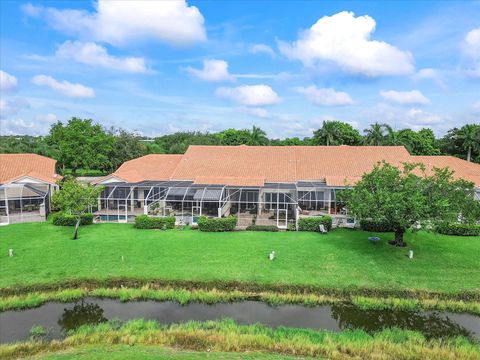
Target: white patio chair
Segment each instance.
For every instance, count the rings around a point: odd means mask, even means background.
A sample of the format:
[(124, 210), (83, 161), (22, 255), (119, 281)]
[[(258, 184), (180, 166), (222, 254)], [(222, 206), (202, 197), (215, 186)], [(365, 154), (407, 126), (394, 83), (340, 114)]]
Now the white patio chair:
[(320, 224), (319, 227), (319, 229), (322, 234), (326, 234), (327, 232), (327, 231), (324, 225), (322, 224)]

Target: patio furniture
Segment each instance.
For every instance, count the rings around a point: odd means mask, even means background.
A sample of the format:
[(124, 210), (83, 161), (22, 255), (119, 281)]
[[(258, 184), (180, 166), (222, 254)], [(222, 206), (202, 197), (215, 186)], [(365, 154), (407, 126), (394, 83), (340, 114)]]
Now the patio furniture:
[(375, 244), (381, 240), (381, 238), (376, 236), (372, 236), (374, 237), (368, 237), (368, 240)]
[(321, 225), (320, 223), (319, 228), (320, 233), (325, 234), (327, 233), (327, 231), (324, 225), (322, 223)]

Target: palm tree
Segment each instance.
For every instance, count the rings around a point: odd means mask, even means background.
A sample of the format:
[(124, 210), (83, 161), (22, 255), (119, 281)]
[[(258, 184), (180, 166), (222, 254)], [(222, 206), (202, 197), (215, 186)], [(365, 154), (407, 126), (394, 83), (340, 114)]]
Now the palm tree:
[(460, 129), (457, 133), (457, 139), (461, 144), (462, 148), (467, 152), (467, 161), (471, 161), (472, 154), (472, 150), (480, 150), (480, 126), (475, 124), (467, 124)]
[(334, 121), (324, 121), (322, 127), (318, 130), (314, 132), (314, 138), (318, 144), (326, 144), (327, 146), (334, 145), (337, 143), (341, 136), (339, 130)]
[(377, 146), (382, 145), (385, 141), (386, 137), (385, 132), (385, 130), (388, 125), (376, 122), (376, 123), (370, 125), (370, 128), (364, 130), (365, 134), (365, 140), (364, 140), (366, 145), (370, 145)]
[(267, 145), (269, 140), (268, 139), (266, 135), (266, 132), (261, 129), (261, 128), (254, 126), (253, 126), (249, 136), (248, 145)]

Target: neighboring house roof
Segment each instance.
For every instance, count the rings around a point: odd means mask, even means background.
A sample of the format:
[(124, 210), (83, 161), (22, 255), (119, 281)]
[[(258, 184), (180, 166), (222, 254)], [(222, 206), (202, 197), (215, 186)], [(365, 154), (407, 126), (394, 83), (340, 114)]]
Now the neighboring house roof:
[(405, 162), (423, 162), (429, 167), (449, 167), (455, 171), (456, 176), (471, 181), (480, 187), (480, 165), (448, 156), (411, 156), (403, 146), (236, 146), (203, 146), (191, 145), (183, 155), (153, 154), (125, 162), (119, 169), (104, 180), (112, 177), (129, 182), (138, 182), (146, 180), (157, 180), (192, 181), (196, 184), (204, 184), (259, 187), (269, 182), (325, 181), (327, 186), (336, 186), (353, 185), (360, 180), (363, 174), (370, 172), (377, 163), (383, 160), (393, 165), (398, 166)]
[(454, 177), (458, 179), (460, 178), (474, 183), (476, 187), (480, 187), (480, 165), (475, 163), (469, 162), (468, 161), (451, 156), (411, 156), (412, 162), (420, 162), (425, 164), (427, 169), (431, 171), (433, 167), (438, 168), (443, 168), (448, 167), (449, 169), (454, 171)]
[[(190, 180), (198, 182), (197, 178), (208, 177), (210, 183), (220, 183), (222, 178), (255, 179), (262, 179), (266, 182), (294, 182), (302, 180), (314, 180), (325, 179), (329, 186), (342, 186), (346, 183), (356, 182), (365, 172), (369, 172), (377, 162), (384, 160), (393, 164), (398, 164), (409, 160), (410, 156), (407, 150), (401, 146), (374, 147), (370, 146), (229, 146), (195, 146), (191, 145), (171, 176), (172, 180)], [(252, 182), (245, 185), (254, 185)]]
[(169, 180), (173, 171), (184, 155), (168, 154), (150, 154), (133, 160), (127, 161), (120, 166), (114, 173), (110, 175), (128, 182), (138, 182), (146, 180)]
[(36, 154), (30, 154), (0, 154), (0, 184), (5, 184), (14, 182), (26, 177), (32, 178), (44, 182), (51, 184), (55, 184), (57, 180), (61, 179), (61, 177), (55, 173), (56, 160)]

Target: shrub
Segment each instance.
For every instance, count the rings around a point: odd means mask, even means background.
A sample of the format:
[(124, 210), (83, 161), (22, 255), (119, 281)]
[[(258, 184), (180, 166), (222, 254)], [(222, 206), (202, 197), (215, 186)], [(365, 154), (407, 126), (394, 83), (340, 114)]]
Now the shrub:
[(320, 230), (320, 225), (324, 225), (327, 231), (330, 231), (332, 227), (332, 219), (330, 216), (326, 215), (324, 216), (318, 217), (314, 217), (300, 218), (298, 222), (298, 225), (299, 231), (310, 231), (319, 232)]
[(208, 218), (204, 216), (199, 217), (197, 222), (198, 226), (201, 231), (210, 232), (219, 232), (232, 231), (235, 229), (237, 222), (237, 218), (233, 216), (229, 216), (224, 218)]
[(274, 225), (251, 225), (246, 228), (247, 231), (260, 231), (271, 232), (275, 232), (279, 231), (278, 227)]
[(394, 230), (391, 225), (391, 224), (385, 221), (369, 219), (364, 219), (360, 221), (360, 228), (365, 231), (376, 232), (393, 232)]
[(441, 223), (436, 229), (438, 233), (447, 235), (468, 236), (480, 236), (480, 225), (473, 224), (451, 223)]
[(296, 223), (292, 222), (294, 223), (289, 223), (287, 227), (287, 230), (290, 231), (296, 231)]
[(174, 229), (175, 225), (176, 218), (174, 216), (162, 217), (151, 217), (147, 215), (140, 215), (135, 217), (135, 222), (134, 227), (138, 229), (160, 229), (164, 230), (169, 229)]
[[(60, 226), (75, 226), (77, 221), (77, 217), (74, 215), (58, 212), (60, 213), (55, 213), (52, 217), (52, 221), (53, 225)], [(80, 225), (89, 225), (93, 224), (93, 214), (89, 213), (81, 214), (81, 218)]]

